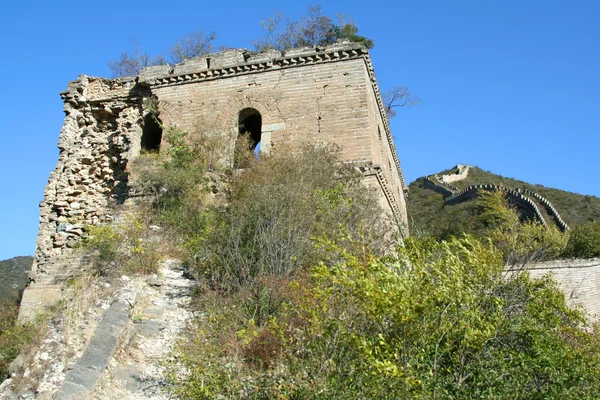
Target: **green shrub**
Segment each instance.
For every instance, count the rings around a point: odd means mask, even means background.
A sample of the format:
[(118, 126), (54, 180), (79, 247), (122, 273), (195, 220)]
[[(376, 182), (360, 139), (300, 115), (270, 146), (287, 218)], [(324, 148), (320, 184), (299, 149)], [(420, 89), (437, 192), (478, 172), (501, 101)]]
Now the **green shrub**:
[(349, 245), (359, 238), (365, 242), (372, 251), (382, 253), (386, 250), (386, 230), (385, 219), (370, 191), (361, 186), (359, 176), (352, 167), (340, 163), (335, 150), (307, 144), (304, 148), (287, 151), (279, 151), (273, 156), (260, 158), (252, 167), (233, 179), (226, 205), (212, 209), (210, 227), (205, 230), (203, 240), (198, 243), (195, 268), (216, 289), (228, 291), (246, 291), (253, 304), (252, 313), (258, 325), (262, 324), (278, 306), (279, 301), (273, 297), (274, 293), (267, 283), (273, 277), (291, 278), (297, 274), (303, 265), (307, 265), (324, 255), (315, 245), (314, 237), (322, 236), (338, 242), (340, 246)]
[(86, 227), (88, 237), (82, 241), (81, 248), (92, 253), (92, 261), (95, 272), (101, 275), (113, 276), (123, 273), (136, 273), (149, 274), (157, 272), (161, 258), (156, 244), (150, 241), (148, 224), (139, 217), (133, 217), (124, 224), (116, 227), (112, 225), (95, 225)]
[(550, 279), (532, 282), (526, 274), (505, 278), (501, 253), (492, 246), (469, 237), (439, 243), (432, 239), (421, 240), (409, 239), (398, 257), (361, 259), (351, 255), (330, 266), (321, 264), (287, 282), (280, 280), (274, 284), (283, 287), (284, 307), (260, 327), (239, 306), (246, 300), (239, 296), (208, 291), (203, 297), (204, 316), (198, 320), (180, 348), (181, 359), (189, 375), (175, 377), (177, 394), (185, 398), (296, 399), (408, 399), (555, 398), (568, 399), (595, 398), (600, 388), (600, 342), (595, 328), (589, 325), (581, 313), (566, 306), (564, 296)]
[(33, 324), (21, 324), (17, 322), (17, 318), (19, 309), (16, 304), (9, 302), (0, 302), (0, 381), (9, 377), (8, 370), (9, 365), (21, 352), (21, 351), (39, 335)]
[(86, 231), (88, 235), (81, 243), (81, 248), (93, 252), (92, 256), (92, 260), (95, 271), (101, 275), (115, 275), (119, 273), (122, 267), (121, 246), (123, 242), (123, 235), (116, 230), (112, 225), (95, 225), (86, 227)]
[(564, 256), (575, 258), (585, 258), (600, 257), (600, 222), (589, 222), (589, 223), (582, 225), (576, 227), (571, 234), (564, 252)]
[(566, 246), (569, 239), (569, 233), (560, 232), (554, 225), (543, 225), (533, 221), (521, 221), (518, 212), (514, 209), (510, 208), (507, 201), (500, 192), (482, 192), (475, 204), (479, 210), (477, 218), (482, 227), (482, 236), (490, 239), (502, 253), (505, 265), (522, 268), (526, 263), (559, 258)]
[(165, 139), (168, 144), (166, 154), (159, 154), (151, 153), (140, 156), (134, 160), (132, 168), (134, 173), (137, 191), (143, 194), (150, 195), (152, 205), (159, 215), (170, 214), (166, 221), (178, 224), (177, 216), (173, 217), (173, 213), (185, 207), (186, 202), (192, 198), (200, 191), (205, 189), (205, 180), (203, 175), (208, 161), (200, 157), (205, 146), (199, 144), (200, 140), (191, 140), (188, 136), (187, 132), (171, 128), (165, 133)]

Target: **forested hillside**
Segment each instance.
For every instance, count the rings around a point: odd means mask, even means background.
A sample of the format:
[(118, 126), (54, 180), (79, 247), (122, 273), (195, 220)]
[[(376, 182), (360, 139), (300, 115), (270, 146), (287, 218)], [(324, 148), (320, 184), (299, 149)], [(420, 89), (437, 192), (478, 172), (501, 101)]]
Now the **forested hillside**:
[(20, 293), (25, 287), (33, 258), (30, 256), (20, 256), (9, 259), (0, 261), (0, 302), (7, 300), (12, 301), (18, 301)]

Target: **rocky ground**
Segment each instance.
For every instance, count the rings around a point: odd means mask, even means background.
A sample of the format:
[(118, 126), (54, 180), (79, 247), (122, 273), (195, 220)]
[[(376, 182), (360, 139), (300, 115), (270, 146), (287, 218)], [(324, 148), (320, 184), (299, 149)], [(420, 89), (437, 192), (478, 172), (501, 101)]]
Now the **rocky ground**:
[(193, 316), (188, 307), (191, 300), (193, 281), (186, 277), (186, 271), (176, 259), (164, 262), (157, 276), (149, 277), (122, 277), (109, 283), (98, 279), (86, 283), (73, 294), (73, 300), (68, 307), (60, 311), (49, 321), (49, 329), (38, 350), (15, 363), (13, 377), (0, 385), (0, 395), (2, 399), (30, 399), (75, 398), (83, 392), (86, 399), (171, 399), (167, 387), (166, 365), (172, 361), (177, 338)]

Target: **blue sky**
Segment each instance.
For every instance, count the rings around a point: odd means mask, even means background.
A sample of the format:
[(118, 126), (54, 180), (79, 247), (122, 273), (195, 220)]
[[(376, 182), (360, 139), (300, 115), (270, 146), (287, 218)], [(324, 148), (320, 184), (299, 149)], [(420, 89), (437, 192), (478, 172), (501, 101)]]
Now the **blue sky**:
[[(375, 41), (371, 54), (381, 89), (406, 85), (423, 100), (421, 106), (399, 112), (391, 124), (407, 181), (466, 162), (505, 176), (575, 192), (600, 196), (598, 152), (600, 141), (600, 2), (583, 0), (475, 1), (322, 1), (324, 15), (351, 15), (362, 33)], [(80, 74), (110, 76), (106, 62), (133, 48), (133, 38), (149, 53), (161, 53), (187, 33), (201, 29), (218, 32), (217, 45), (251, 48), (249, 41), (261, 37), (260, 21), (279, 11), (296, 19), (306, 11), (306, 3), (286, 3), (279, 1), (244, 2), (122, 1), (85, 2), (77, 1), (5, 1), (0, 2), (0, 75), (4, 79), (0, 99), (0, 118), (3, 144), (0, 148), (0, 218), (3, 227), (0, 245), (0, 259), (34, 253), (40, 200), (49, 174), (58, 159), (57, 140), (64, 116), (59, 93)]]

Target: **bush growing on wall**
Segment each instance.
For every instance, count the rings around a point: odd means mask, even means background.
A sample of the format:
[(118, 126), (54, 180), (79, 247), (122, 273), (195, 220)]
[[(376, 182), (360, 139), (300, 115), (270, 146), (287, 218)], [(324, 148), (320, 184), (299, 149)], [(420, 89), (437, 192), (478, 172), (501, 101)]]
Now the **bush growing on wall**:
[(81, 248), (92, 252), (92, 261), (95, 272), (101, 275), (113, 276), (123, 273), (141, 273), (148, 274), (157, 272), (159, 265), (160, 257), (156, 244), (149, 241), (149, 231), (148, 224), (140, 217), (133, 217), (124, 224), (119, 226), (107, 225), (97, 225), (86, 227), (88, 237), (82, 241)]
[(303, 266), (315, 261), (319, 252), (315, 247), (313, 237), (324, 236), (345, 246), (360, 238), (369, 244), (370, 250), (380, 254), (386, 251), (386, 222), (371, 192), (361, 185), (359, 176), (352, 166), (340, 164), (336, 149), (308, 144), (299, 149), (279, 149), (273, 156), (263, 157), (250, 168), (234, 178), (230, 189), (230, 193), (225, 206), (213, 208), (210, 227), (196, 251), (196, 267), (201, 277), (205, 277), (213, 288), (228, 291), (248, 290), (255, 303), (256, 322), (260, 325), (277, 305), (277, 301), (271, 297), (274, 292), (268, 283), (273, 277), (289, 279), (295, 276)]

